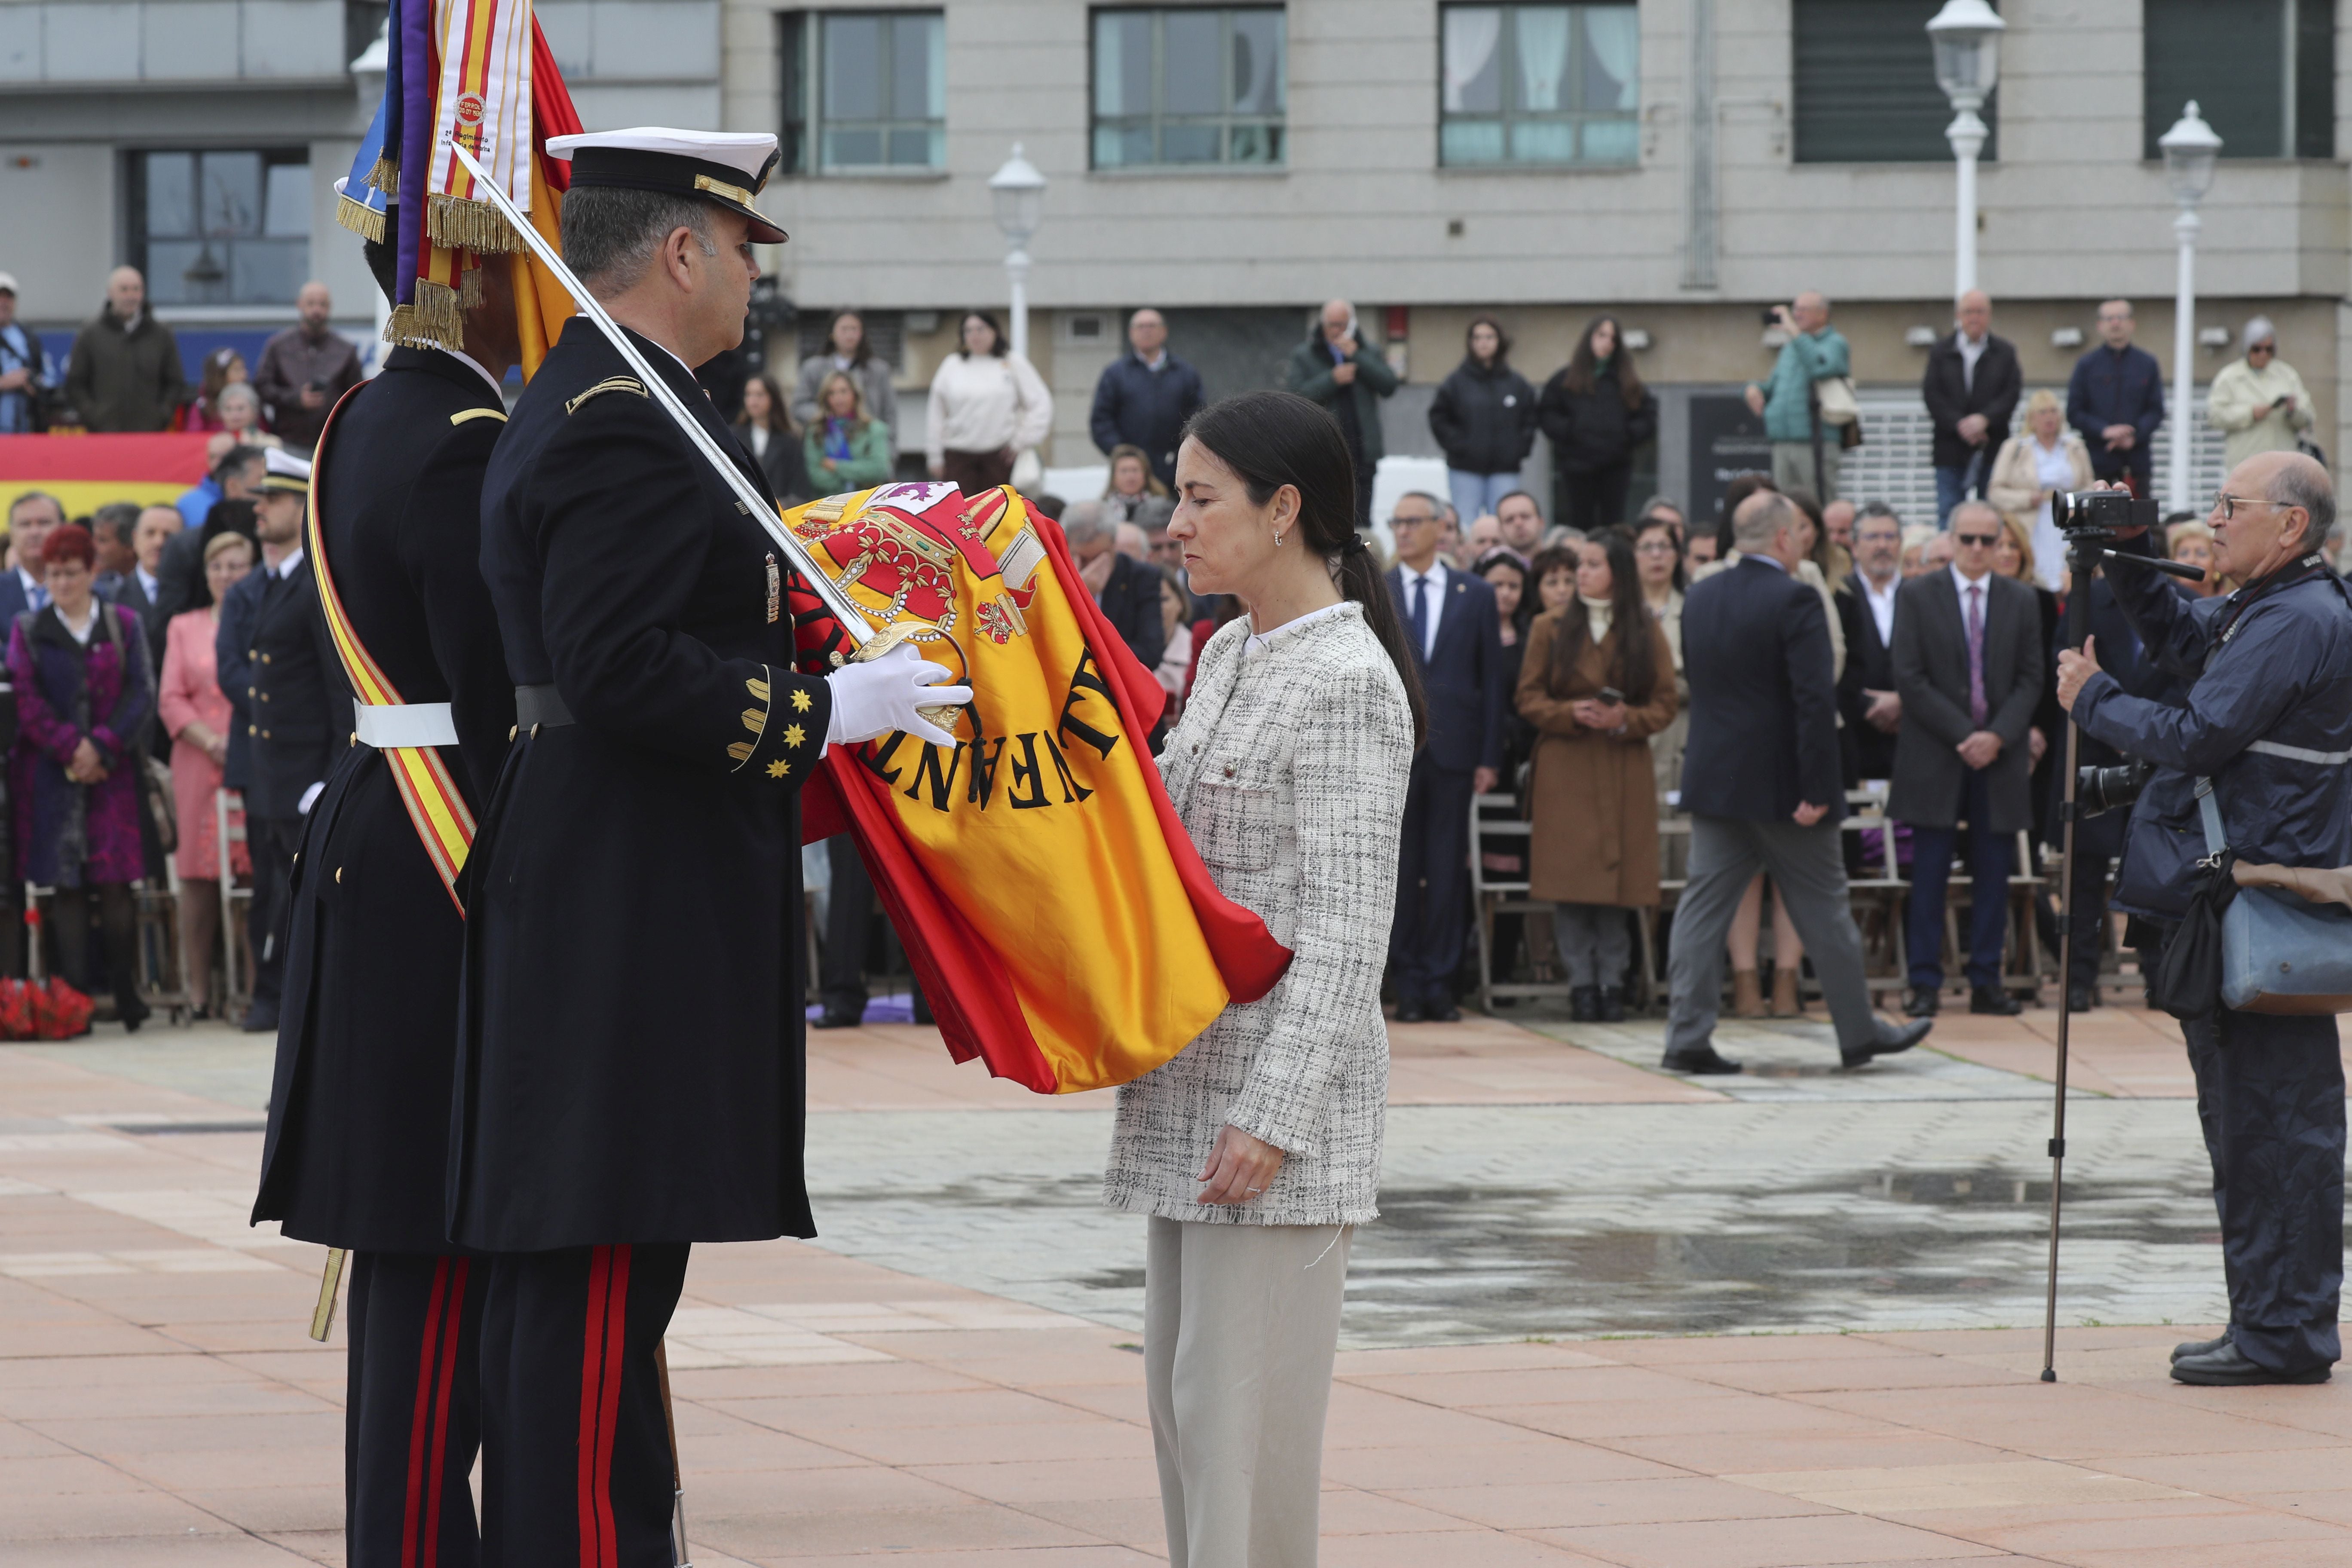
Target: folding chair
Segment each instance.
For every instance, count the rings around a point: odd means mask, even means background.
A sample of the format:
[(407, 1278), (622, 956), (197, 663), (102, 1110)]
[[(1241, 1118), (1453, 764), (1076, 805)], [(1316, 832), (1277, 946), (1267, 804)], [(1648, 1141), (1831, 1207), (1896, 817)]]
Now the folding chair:
[(1848, 791), (1842, 832), (1878, 831), (1878, 855), (1865, 860), (1861, 876), (1849, 876), (1850, 904), (1863, 939), (1867, 985), (1872, 992), (1902, 991), (1908, 982), (1905, 936), (1909, 884), (1900, 872), (1895, 839), (1895, 825), (1886, 816), (1885, 785)]
[(1552, 904), (1528, 897), (1529, 884), (1523, 874), (1516, 879), (1494, 877), (1486, 870), (1480, 840), (1498, 837), (1516, 840), (1531, 847), (1532, 824), (1518, 817), (1516, 798), (1507, 795), (1474, 795), (1469, 810), (1469, 867), (1475, 914), (1479, 977), (1477, 1003), (1481, 1011), (1492, 1014), (1496, 998), (1567, 997), (1572, 988), (1565, 982), (1497, 982), (1494, 975), (1493, 919), (1499, 914), (1549, 914)]
[[(241, 974), (239, 933), (243, 928), (239, 910), (249, 909), (254, 894), (249, 876), (241, 882), (235, 871), (231, 845), (247, 843), (248, 834), (243, 818), (241, 794), (223, 788), (215, 790), (215, 815), (219, 868), (224, 984), (222, 1016), (234, 1016), (250, 1002), (250, 975)], [(231, 802), (235, 801), (236, 815), (233, 817)]]

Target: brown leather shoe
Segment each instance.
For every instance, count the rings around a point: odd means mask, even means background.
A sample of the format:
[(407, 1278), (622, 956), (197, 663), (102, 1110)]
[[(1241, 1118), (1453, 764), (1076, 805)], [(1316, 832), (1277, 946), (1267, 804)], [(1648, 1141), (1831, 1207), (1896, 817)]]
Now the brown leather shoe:
[(1760, 1018), (1766, 1016), (1758, 972), (1753, 969), (1734, 971), (1734, 993), (1733, 1014), (1739, 1018)]
[(1801, 1016), (1802, 1011), (1796, 970), (1792, 968), (1775, 967), (1770, 1012), (1774, 1017), (1791, 1017)]

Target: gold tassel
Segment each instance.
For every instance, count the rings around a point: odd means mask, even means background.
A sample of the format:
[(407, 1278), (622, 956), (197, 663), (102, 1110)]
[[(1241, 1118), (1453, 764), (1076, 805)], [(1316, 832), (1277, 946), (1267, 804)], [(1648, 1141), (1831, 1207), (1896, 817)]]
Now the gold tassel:
[(461, 310), (471, 311), (481, 305), (486, 286), (483, 276), (484, 264), (478, 259), (475, 264), (464, 267), (461, 270), (461, 283), (459, 292), (459, 303)]
[(385, 240), (385, 215), (345, 195), (339, 195), (336, 217), (339, 224), (373, 242), (382, 243)]
[(417, 282), (415, 302), (394, 307), (383, 334), (386, 342), (400, 346), (457, 350), (463, 347), (461, 307), (457, 290), (422, 279)]
[(525, 248), (500, 214), (488, 203), (436, 194), (428, 199), (426, 230), (434, 243), (445, 248), (464, 249), (482, 253), (509, 253)]
[(396, 199), (398, 191), (398, 167), (396, 159), (390, 152), (380, 153), (378, 159), (364, 176), (363, 183)]

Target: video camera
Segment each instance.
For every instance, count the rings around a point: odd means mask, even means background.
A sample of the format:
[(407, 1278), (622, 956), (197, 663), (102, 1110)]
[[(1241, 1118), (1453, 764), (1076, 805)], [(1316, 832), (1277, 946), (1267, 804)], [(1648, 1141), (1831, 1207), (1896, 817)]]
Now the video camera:
[(2063, 532), (2109, 538), (2123, 529), (2158, 526), (2161, 513), (2156, 500), (2137, 498), (2123, 490), (2085, 490), (2056, 493), (2052, 499), (2052, 521)]

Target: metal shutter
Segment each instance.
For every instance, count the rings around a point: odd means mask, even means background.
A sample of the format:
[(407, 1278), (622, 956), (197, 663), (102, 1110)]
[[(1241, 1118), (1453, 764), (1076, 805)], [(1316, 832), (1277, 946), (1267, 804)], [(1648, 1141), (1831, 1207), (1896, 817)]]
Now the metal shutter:
[[(1940, 8), (1939, 0), (1794, 0), (1795, 162), (1811, 163), (1948, 162), (1952, 155), (1944, 133), (1953, 112), (1935, 79), (1932, 47), (1925, 26)], [(1988, 161), (1998, 155), (1998, 93), (1979, 113), (1993, 132), (1981, 155)]]

